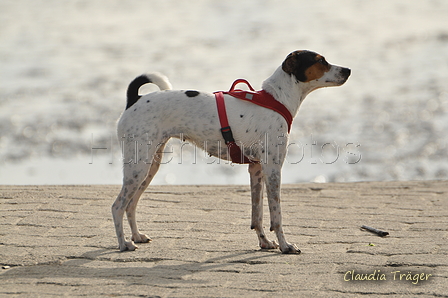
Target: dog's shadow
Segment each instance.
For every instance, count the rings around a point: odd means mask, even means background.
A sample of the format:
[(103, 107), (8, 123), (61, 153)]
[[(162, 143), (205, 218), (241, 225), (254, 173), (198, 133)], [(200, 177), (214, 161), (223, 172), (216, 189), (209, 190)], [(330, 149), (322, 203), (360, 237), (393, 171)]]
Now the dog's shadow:
[(279, 253), (273, 251), (249, 250), (228, 254), (224, 253), (220, 256), (200, 261), (183, 261), (179, 259), (170, 259), (168, 254), (166, 259), (146, 257), (133, 257), (132, 252), (122, 253), (109, 249), (100, 249), (84, 253), (80, 256), (67, 257), (67, 260), (51, 264), (41, 264), (33, 266), (15, 267), (2, 274), (2, 278), (9, 279), (19, 278), (40, 279), (42, 283), (73, 283), (77, 281), (83, 283), (81, 279), (97, 279), (99, 283), (105, 279), (142, 285), (191, 284), (203, 284), (210, 281), (208, 275), (213, 274), (240, 273), (245, 264), (268, 264), (273, 262), (266, 259)]

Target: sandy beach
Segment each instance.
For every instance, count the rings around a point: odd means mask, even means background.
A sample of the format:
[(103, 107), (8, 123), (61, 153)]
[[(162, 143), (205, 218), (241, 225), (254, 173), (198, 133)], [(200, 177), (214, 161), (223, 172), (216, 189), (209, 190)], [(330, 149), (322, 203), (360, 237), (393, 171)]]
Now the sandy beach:
[[(353, 183), (299, 184), (284, 185), (282, 192), (285, 232), (289, 241), (297, 244), (302, 251), (301, 255), (283, 255), (277, 250), (262, 251), (258, 248), (256, 236), (250, 229), (250, 194), (248, 186), (152, 186), (144, 194), (137, 213), (141, 229), (154, 240), (142, 245), (134, 252), (119, 253), (109, 207), (119, 191), (120, 186), (1, 186), (0, 195), (0, 297), (118, 297), (266, 297), (274, 295), (280, 297), (387, 297), (448, 297), (448, 251), (447, 247), (448, 185), (446, 181), (424, 181), (419, 182), (375, 182)], [(389, 232), (389, 236), (383, 237), (361, 230), (362, 224)]]

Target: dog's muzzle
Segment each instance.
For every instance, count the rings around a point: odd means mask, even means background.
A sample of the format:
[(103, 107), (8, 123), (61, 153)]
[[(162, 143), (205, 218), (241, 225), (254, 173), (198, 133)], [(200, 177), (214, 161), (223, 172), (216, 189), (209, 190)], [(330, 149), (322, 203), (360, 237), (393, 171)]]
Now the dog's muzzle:
[(338, 77), (338, 83), (341, 85), (345, 83), (348, 79), (351, 74), (351, 69), (349, 68), (341, 67)]
[(341, 75), (347, 78), (348, 80), (348, 76), (349, 77), (351, 73), (351, 69), (347, 68), (342, 68), (341, 73)]

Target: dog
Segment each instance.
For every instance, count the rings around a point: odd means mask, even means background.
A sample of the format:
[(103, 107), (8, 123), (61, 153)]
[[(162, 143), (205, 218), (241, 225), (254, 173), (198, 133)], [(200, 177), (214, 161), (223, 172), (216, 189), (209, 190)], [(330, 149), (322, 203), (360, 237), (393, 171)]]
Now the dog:
[[(226, 147), (220, 145), (223, 140), (220, 131), (221, 127), (213, 94), (191, 90), (173, 90), (167, 78), (159, 73), (142, 75), (133, 80), (128, 87), (126, 108), (118, 122), (118, 138), (132, 141), (122, 144), (124, 164), (122, 189), (112, 206), (112, 212), (120, 251), (134, 251), (137, 247), (134, 243), (145, 243), (151, 241), (149, 237), (139, 231), (136, 221), (136, 206), (142, 194), (148, 186), (159, 168), (165, 144), (171, 138), (182, 138), (193, 143), (212, 156), (230, 161), (229, 153)], [(282, 227), (282, 218), (280, 202), (281, 168), (287, 152), (288, 130), (285, 119), (274, 111), (231, 96), (224, 95), (229, 123), (233, 129), (233, 136), (254, 162), (249, 164), (252, 207), (251, 229), (254, 229), (258, 237), (260, 247), (264, 249), (279, 249), (283, 253), (301, 253), (297, 246), (286, 241)], [(321, 87), (340, 86), (346, 82), (352, 71), (348, 68), (329, 64), (322, 55), (306, 50), (291, 52), (270, 77), (263, 82), (262, 89), (287, 108), (293, 117), (297, 115), (300, 106), (306, 96), (311, 92)], [(268, 240), (262, 225), (263, 214), (262, 201), (264, 187), (267, 194), (270, 216), (270, 230), (275, 232), (278, 241)], [(156, 84), (160, 90), (143, 96), (138, 95), (139, 88), (146, 83)], [(131, 241), (124, 240), (123, 219), (125, 211), (132, 233)]]

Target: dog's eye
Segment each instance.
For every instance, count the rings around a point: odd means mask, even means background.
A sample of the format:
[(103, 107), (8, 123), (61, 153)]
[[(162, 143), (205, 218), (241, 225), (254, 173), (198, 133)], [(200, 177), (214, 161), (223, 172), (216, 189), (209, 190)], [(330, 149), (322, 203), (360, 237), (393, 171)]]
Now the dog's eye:
[(324, 59), (326, 58), (321, 58), (317, 61), (320, 63), (326, 66), (327, 64), (328, 66), (328, 62)]

